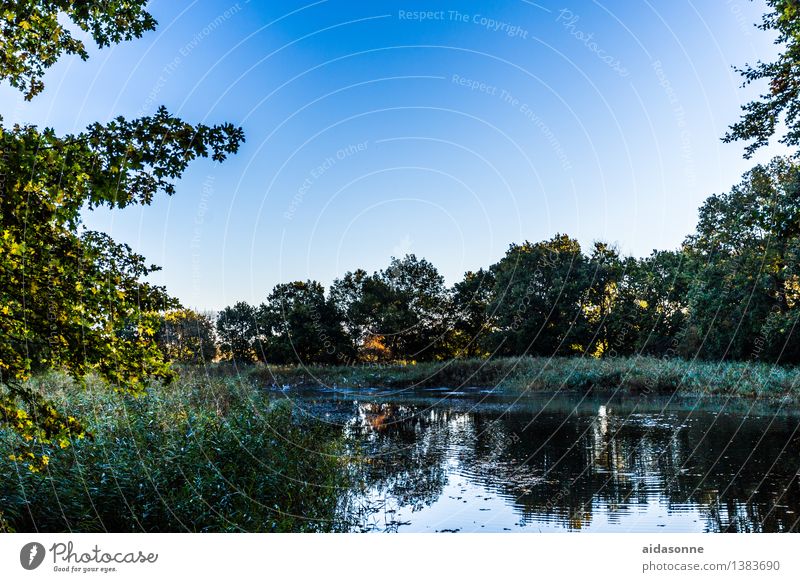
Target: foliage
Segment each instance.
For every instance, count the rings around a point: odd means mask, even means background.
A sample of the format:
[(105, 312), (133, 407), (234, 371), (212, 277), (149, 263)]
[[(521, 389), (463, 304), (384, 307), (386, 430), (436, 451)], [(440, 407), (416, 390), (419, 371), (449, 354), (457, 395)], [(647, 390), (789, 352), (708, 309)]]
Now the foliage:
[(466, 272), (464, 278), (453, 286), (452, 295), (452, 306), (449, 318), (452, 325), (452, 332), (449, 336), (450, 340), (450, 351), (454, 356), (465, 357), (476, 357), (488, 355), (485, 346), (485, 336), (488, 331), (491, 318), (489, 307), (495, 285), (495, 278), (490, 270), (480, 269), (476, 272)]
[(769, 83), (768, 92), (742, 106), (743, 114), (741, 120), (730, 127), (730, 131), (724, 137), (722, 141), (753, 140), (745, 149), (745, 157), (750, 158), (759, 148), (768, 144), (782, 119), (788, 130), (779, 142), (794, 147), (800, 145), (800, 3), (796, 0), (767, 0), (767, 4), (772, 10), (763, 16), (759, 29), (778, 33), (774, 44), (783, 45), (783, 50), (775, 61), (765, 63), (760, 61), (755, 65), (749, 65), (737, 70), (745, 79), (744, 86), (763, 80)]
[(623, 264), (616, 249), (602, 242), (596, 242), (585, 266), (585, 290), (582, 302), (582, 309), (587, 325), (587, 338), (581, 343), (586, 345), (586, 352), (600, 357), (617, 339), (616, 319), (611, 315), (616, 313), (619, 306), (618, 302), (623, 271)]
[(216, 327), (220, 343), (219, 348), (223, 357), (235, 362), (250, 363), (254, 362), (259, 354), (258, 335), (258, 325), (256, 317), (256, 309), (248, 303), (241, 301), (222, 310), (217, 316)]
[(144, 32), (155, 29), (156, 21), (144, 8), (148, 0), (103, 1), (93, 0), (77, 2), (70, 0), (17, 0), (13, 2), (3, 2), (0, 23), (0, 79), (7, 79), (11, 85), (25, 92), (25, 98), (29, 100), (45, 88), (42, 80), (45, 70), (54, 64), (64, 54), (78, 55), (85, 61), (89, 55), (83, 42), (73, 36), (63, 20), (68, 19), (73, 25), (90, 34), (99, 47), (106, 47), (119, 42), (141, 37)]
[(431, 263), (412, 254), (400, 259), (394, 258), (385, 270), (369, 275), (363, 270), (346, 273), (343, 278), (336, 280), (331, 289), (331, 296), (345, 318), (345, 326), (353, 343), (369, 361), (432, 359), (442, 354), (447, 328), (448, 293), (442, 277)]
[(654, 251), (651, 255), (640, 260), (630, 257), (621, 259), (612, 307), (607, 316), (607, 341), (600, 355), (610, 357), (635, 354), (647, 354), (665, 356), (675, 355), (677, 337), (685, 325), (687, 290), (692, 276), (685, 253), (681, 251)]
[(383, 336), (388, 349), (395, 359), (410, 360), (435, 358), (440, 352), (439, 343), (446, 331), (446, 319), (449, 296), (443, 278), (433, 264), (412, 254), (399, 259), (393, 257), (389, 266), (377, 275), (389, 294), (389, 301), (381, 307), (380, 312), (373, 312), (373, 318), (380, 321), (375, 333)]
[[(273, 400), (237, 376), (219, 377), (184, 368), (179, 379), (166, 390), (157, 385), (139, 399), (116, 394), (94, 377), (85, 390), (76, 390), (75, 382), (63, 375), (51, 373), (34, 378), (33, 385), (61, 408), (75, 409), (81, 417), (89, 419), (94, 442), (75, 442), (71, 448), (45, 447), (51, 463), (39, 474), (33, 474), (4, 454), (0, 454), (0, 504), (9, 529), (19, 531), (203, 532), (266, 531), (327, 531), (343, 529), (344, 495), (350, 485), (340, 436), (332, 429), (299, 413), (287, 400)], [(15, 434), (0, 431), (0, 452), (6, 453), (14, 448)]]
[[(346, 273), (342, 278), (335, 280), (330, 290), (330, 296), (344, 318), (344, 327), (353, 345), (357, 347), (362, 358), (368, 360), (381, 360), (392, 357), (382, 345), (374, 341), (380, 321), (380, 314), (382, 310), (389, 302), (389, 292), (377, 274), (370, 276), (364, 269), (359, 269), (353, 272)], [(376, 352), (372, 349), (378, 344), (382, 349)]]
[(325, 296), (323, 286), (316, 281), (298, 282), (277, 285), (268, 297), (267, 302), (259, 307), (257, 316), (259, 321), (262, 346), (268, 361), (281, 364), (292, 363), (333, 363), (352, 360), (354, 353), (353, 347), (343, 329), (341, 316), (334, 302)]
[(758, 357), (797, 363), (795, 327), (800, 311), (796, 256), (800, 243), (800, 168), (788, 160), (776, 157), (770, 164), (757, 166), (746, 174), (741, 183), (725, 194), (712, 196), (701, 207), (697, 233), (687, 238), (686, 247), (697, 273), (688, 294), (687, 324), (683, 333), (685, 353), (693, 353), (705, 358), (752, 359)]
[[(59, 136), (51, 129), (26, 126), (0, 127), (0, 368), (0, 422), (20, 430), (26, 444), (17, 454), (30, 459), (32, 468), (41, 469), (47, 458), (36, 459), (31, 448), (38, 443), (62, 442), (86, 432), (75, 416), (56, 410), (43, 395), (29, 390), (24, 382), (33, 373), (44, 368), (63, 369), (80, 378), (91, 372), (98, 373), (118, 389), (141, 394), (150, 378), (168, 379), (173, 373), (153, 338), (159, 328), (158, 310), (178, 307), (163, 288), (143, 281), (155, 269), (127, 246), (81, 226), (81, 211), (103, 205), (114, 208), (150, 203), (157, 192), (174, 193), (174, 183), (193, 159), (210, 156), (217, 162), (236, 152), (244, 137), (241, 129), (229, 124), (213, 126), (188, 124), (161, 107), (154, 115), (131, 120), (120, 117), (107, 124), (93, 123), (82, 133)], [(41, 89), (40, 74), (64, 52), (85, 55), (83, 47), (57, 20), (61, 11), (103, 45), (138, 36), (155, 23), (138, 2), (23, 2), (3, 4), (3, 46), (0, 77), (27, 91), (29, 98)]]
[(581, 353), (585, 350), (583, 331), (588, 323), (582, 307), (584, 289), (586, 260), (577, 241), (565, 235), (557, 235), (548, 241), (533, 244), (526, 241), (520, 245), (512, 244), (503, 259), (490, 268), (496, 280), (495, 288), (489, 309), (493, 316), (490, 343), (491, 351), (499, 355), (516, 355), (520, 354), (547, 355)]
[(178, 177), (192, 159), (209, 154), (220, 160), (238, 148), (241, 132), (228, 126), (190, 126), (161, 109), (156, 115), (128, 122), (121, 118), (105, 126), (95, 124), (84, 133), (59, 138), (51, 129), (40, 131), (33, 126), (0, 128), (0, 174), (3, 178), (0, 213), (0, 371), (3, 387), (0, 397), (2, 420), (10, 423), (19, 411), (26, 412), (33, 424), (48, 422), (48, 429), (27, 436), (58, 440), (77, 430), (64, 415), (53, 411), (19, 383), (41, 368), (67, 369), (77, 377), (96, 371), (119, 388), (133, 392), (142, 391), (148, 377), (169, 378), (169, 367), (153, 339), (159, 327), (157, 310), (178, 305), (162, 288), (142, 281), (156, 269), (129, 248), (100, 233), (80, 229), (80, 208), (104, 205), (120, 208), (135, 203), (148, 204), (157, 190), (173, 191), (170, 179)]
[(210, 315), (196, 312), (190, 309), (177, 309), (162, 313), (160, 320), (160, 326), (156, 334), (155, 339), (166, 360), (170, 361), (195, 364), (208, 363), (214, 360), (217, 355), (216, 339), (214, 335), (214, 321)]
[[(726, 360), (767, 360), (787, 364), (800, 363), (800, 346), (795, 333), (800, 310), (800, 168), (792, 159), (776, 158), (768, 164), (753, 168), (730, 192), (710, 197), (700, 210), (697, 229), (677, 251), (655, 251), (645, 258), (623, 257), (610, 245), (596, 241), (587, 255), (576, 240), (564, 234), (536, 243), (512, 244), (504, 257), (488, 269), (468, 273), (449, 290), (433, 265), (410, 255), (369, 276), (365, 270), (352, 271), (335, 281), (327, 298), (320, 284), (309, 282), (277, 287), (270, 300), (267, 341), (266, 361), (274, 365), (301, 361), (307, 364), (417, 362), (469, 357), (582, 355), (596, 358), (638, 355)], [(356, 357), (330, 358), (325, 352), (339, 343), (343, 328)], [(303, 347), (294, 354), (290, 337)]]

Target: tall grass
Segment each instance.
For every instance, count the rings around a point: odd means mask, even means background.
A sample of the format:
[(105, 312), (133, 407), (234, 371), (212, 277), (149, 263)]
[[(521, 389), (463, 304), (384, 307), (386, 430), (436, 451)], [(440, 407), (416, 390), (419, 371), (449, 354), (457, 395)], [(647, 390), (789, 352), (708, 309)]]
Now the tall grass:
[(601, 359), (568, 357), (556, 358), (523, 357), (514, 358), (470, 359), (403, 365), (323, 366), (254, 366), (249, 373), (261, 384), (283, 386), (322, 385), (342, 387), (418, 387), (441, 386), (456, 387), (475, 386), (517, 391), (619, 389), (641, 393), (659, 393), (712, 394), (748, 397), (793, 398), (800, 396), (800, 369), (783, 367), (757, 362), (715, 362), (635, 357)]
[(81, 390), (61, 374), (47, 374), (34, 383), (61, 405), (89, 423), (94, 437), (62, 450), (51, 450), (48, 470), (37, 475), (7, 458), (14, 435), (0, 433), (0, 528), (16, 531), (145, 531), (149, 532), (204, 531), (334, 531), (345, 527), (343, 519), (349, 480), (340, 434), (300, 416), (287, 401), (270, 400), (251, 384), (234, 375), (211, 377), (186, 369), (177, 383), (154, 388), (146, 397), (133, 398), (116, 395), (100, 382), (90, 381), (87, 390)]

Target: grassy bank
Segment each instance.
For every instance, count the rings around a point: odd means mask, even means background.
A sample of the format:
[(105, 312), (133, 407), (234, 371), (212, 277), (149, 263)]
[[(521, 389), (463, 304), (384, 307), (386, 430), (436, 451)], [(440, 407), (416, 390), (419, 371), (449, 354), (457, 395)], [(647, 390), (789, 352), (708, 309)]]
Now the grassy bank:
[(94, 438), (61, 450), (58, 446), (45, 451), (50, 457), (46, 472), (36, 474), (7, 458), (15, 435), (0, 432), (0, 529), (19, 531), (328, 531), (342, 528), (343, 494), (349, 483), (339, 433), (300, 417), (287, 401), (271, 400), (240, 377), (217, 373), (211, 379), (198, 370), (185, 369), (177, 382), (167, 387), (156, 386), (147, 396), (138, 398), (122, 397), (95, 381), (83, 392), (62, 374), (47, 374), (34, 382), (66, 410), (88, 423)]
[(486, 360), (474, 359), (404, 365), (317, 366), (257, 366), (247, 372), (261, 385), (286, 386), (320, 385), (357, 388), (370, 387), (386, 387), (390, 388), (447, 386), (456, 388), (474, 386), (520, 391), (572, 390), (576, 391), (620, 389), (638, 393), (668, 394), (672, 393), (725, 395), (769, 398), (800, 397), (800, 369), (780, 367), (763, 363), (736, 362), (732, 363), (699, 362), (641, 357), (599, 359), (587, 358), (546, 358), (521, 357)]

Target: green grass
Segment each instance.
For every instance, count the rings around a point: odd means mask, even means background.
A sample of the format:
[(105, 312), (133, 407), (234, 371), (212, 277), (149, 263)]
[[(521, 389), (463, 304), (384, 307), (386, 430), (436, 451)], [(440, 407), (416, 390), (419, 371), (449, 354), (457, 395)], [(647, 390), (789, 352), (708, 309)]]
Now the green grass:
[(453, 387), (494, 387), (508, 391), (593, 390), (622, 390), (647, 394), (706, 394), (748, 397), (795, 398), (800, 397), (800, 369), (783, 367), (757, 362), (707, 362), (639, 357), (599, 359), (589, 358), (549, 358), (520, 357), (485, 360), (471, 359), (401, 365), (324, 366), (254, 366), (247, 373), (262, 385), (285, 386), (322, 385), (353, 388), (372, 387), (388, 387), (392, 388), (444, 386)]
[(143, 531), (154, 532), (209, 531), (330, 531), (344, 528), (345, 494), (349, 487), (349, 471), (339, 433), (301, 417), (286, 400), (270, 400), (252, 384), (235, 375), (222, 373), (210, 377), (189, 368), (182, 370), (181, 379), (167, 387), (157, 386), (146, 396), (138, 398), (120, 396), (95, 380), (83, 391), (63, 375), (51, 373), (35, 379), (34, 383), (68, 411), (87, 422), (94, 437), (64, 449), (45, 450), (51, 457), (46, 471), (36, 474), (8, 459), (15, 435), (0, 432), (0, 529), (15, 531)]

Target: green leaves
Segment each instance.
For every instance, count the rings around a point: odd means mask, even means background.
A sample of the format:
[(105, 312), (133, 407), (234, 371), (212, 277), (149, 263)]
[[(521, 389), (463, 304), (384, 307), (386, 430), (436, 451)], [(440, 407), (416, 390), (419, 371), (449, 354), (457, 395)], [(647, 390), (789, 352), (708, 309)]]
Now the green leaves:
[(354, 349), (343, 328), (341, 314), (332, 300), (325, 297), (323, 285), (315, 281), (298, 282), (276, 285), (265, 302), (256, 310), (259, 327), (259, 339), (265, 356), (270, 363), (329, 363), (340, 363), (354, 357)]
[(217, 349), (214, 334), (214, 321), (210, 316), (187, 309), (177, 309), (165, 312), (160, 318), (160, 324), (156, 334), (156, 340), (166, 360), (198, 364), (211, 362), (217, 357)]
[(533, 354), (552, 355), (557, 354), (582, 353), (586, 348), (583, 331), (587, 323), (582, 303), (587, 283), (586, 259), (577, 241), (565, 235), (557, 235), (551, 239), (534, 244), (527, 242), (520, 245), (511, 245), (504, 258), (490, 268), (496, 281), (488, 309), (492, 317), (492, 332), (487, 342), (493, 353), (506, 355)]
[[(44, 396), (25, 389), (24, 381), (43, 368), (65, 369), (78, 379), (95, 372), (120, 391), (141, 395), (152, 378), (171, 379), (174, 374), (169, 366), (169, 351), (162, 351), (155, 339), (163, 323), (157, 311), (179, 307), (163, 288), (142, 281), (157, 268), (149, 266), (131, 248), (100, 233), (79, 231), (81, 209), (105, 205), (121, 209), (132, 204), (149, 204), (157, 193), (174, 194), (176, 181), (194, 158), (210, 156), (216, 162), (237, 151), (244, 138), (243, 130), (228, 123), (214, 126), (188, 124), (161, 107), (154, 115), (129, 121), (120, 116), (108, 124), (95, 123), (78, 135), (57, 136), (53, 130), (29, 126), (0, 127), (0, 417), (0, 422), (13, 428), (20, 437), (20, 450), (14, 457), (30, 461), (31, 470), (42, 469), (48, 458), (34, 451), (43, 445), (62, 444), (84, 432), (78, 421), (57, 411)], [(3, 4), (0, 15), (0, 78), (23, 91), (29, 100), (43, 89), (42, 76), (64, 53), (89, 58), (85, 47), (62, 23), (65, 18), (90, 35), (100, 47), (135, 38), (156, 27), (155, 19), (144, 10), (145, 0), (95, 0), (76, 2), (69, 0), (24, 0)]]
[(73, 37), (69, 29), (59, 22), (59, 16), (69, 19), (74, 25), (90, 34), (99, 47), (140, 37), (147, 31), (155, 29), (156, 21), (144, 8), (148, 0), (92, 0), (77, 2), (70, 0), (17, 0), (13, 2), (3, 2), (0, 18), (0, 80), (4, 79), (25, 93), (25, 97), (28, 101), (44, 89), (42, 78), (47, 68), (51, 66), (63, 55), (78, 55), (85, 61), (89, 55), (83, 42)]
[(194, 126), (170, 115), (165, 107), (160, 107), (155, 115), (130, 121), (120, 117), (105, 125), (96, 123), (88, 127), (86, 133), (66, 138), (71, 143), (85, 145), (78, 167), (100, 170), (87, 172), (88, 202), (91, 207), (102, 205), (121, 208), (134, 203), (149, 204), (159, 190), (171, 195), (175, 191), (173, 180), (178, 178), (193, 159), (210, 156), (215, 161), (222, 161), (230, 154), (236, 153), (244, 138), (243, 130), (228, 123), (211, 127), (201, 124)]
[(450, 306), (450, 297), (443, 278), (433, 264), (412, 254), (399, 259), (394, 257), (386, 269), (369, 275), (363, 270), (347, 273), (332, 285), (331, 298), (344, 318), (345, 327), (354, 346), (358, 348), (362, 358), (368, 361), (385, 360), (428, 360), (448, 355), (445, 351), (448, 310)]
[(0, 443), (0, 531), (12, 527), (18, 531), (287, 531), (326, 531), (340, 526), (351, 475), (342, 460), (348, 450), (335, 429), (304, 414), (284, 399), (272, 400), (256, 383), (183, 367), (181, 378), (167, 389), (154, 388), (141, 398), (118, 398), (98, 378), (89, 378), (84, 390), (60, 373), (48, 373), (32, 383), (43, 395), (87, 421), (93, 438), (72, 439), (72, 446), (63, 449), (56, 441), (44, 453), (48, 463), (41, 468), (48, 482), (27, 470), (28, 456), (14, 452), (16, 460), (10, 460), (5, 438)]
[(760, 29), (777, 32), (776, 44), (783, 45), (784, 49), (776, 61), (767, 63), (762, 62), (735, 69), (745, 78), (744, 85), (763, 80), (768, 82), (768, 90), (757, 99), (742, 106), (742, 120), (732, 125), (722, 140), (727, 143), (739, 140), (752, 141), (745, 149), (745, 158), (750, 158), (759, 148), (768, 144), (782, 117), (788, 132), (778, 141), (788, 146), (795, 147), (800, 145), (800, 15), (796, 0), (766, 0), (772, 11), (764, 15)]
[(792, 336), (800, 311), (795, 301), (796, 249), (800, 248), (800, 168), (790, 160), (776, 157), (769, 164), (756, 166), (730, 192), (710, 197), (700, 209), (697, 233), (687, 238), (685, 246), (695, 278), (688, 291), (687, 325), (683, 333), (684, 355), (747, 360), (768, 358), (784, 362), (796, 362), (800, 353)]
[(220, 349), (225, 357), (234, 361), (244, 363), (253, 363), (257, 358), (257, 342), (258, 330), (255, 308), (245, 302), (238, 302), (232, 306), (226, 308), (218, 314), (216, 325), (217, 332), (220, 342)]

